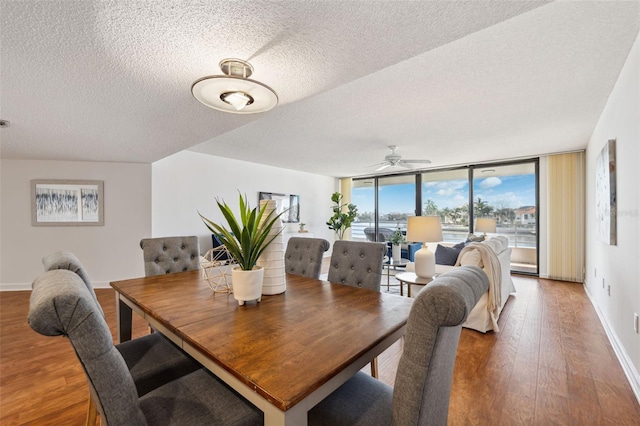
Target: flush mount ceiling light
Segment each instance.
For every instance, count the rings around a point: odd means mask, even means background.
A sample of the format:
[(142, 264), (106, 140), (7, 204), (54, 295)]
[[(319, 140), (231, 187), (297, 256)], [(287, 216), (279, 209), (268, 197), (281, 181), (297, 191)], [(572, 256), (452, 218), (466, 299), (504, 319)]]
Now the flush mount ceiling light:
[(268, 111), (278, 104), (278, 96), (271, 88), (259, 82), (249, 79), (253, 72), (253, 68), (248, 62), (238, 59), (223, 59), (219, 65), (224, 75), (208, 76), (201, 78), (193, 83), (191, 90), (194, 97), (206, 106), (222, 111), (240, 114), (248, 114)]

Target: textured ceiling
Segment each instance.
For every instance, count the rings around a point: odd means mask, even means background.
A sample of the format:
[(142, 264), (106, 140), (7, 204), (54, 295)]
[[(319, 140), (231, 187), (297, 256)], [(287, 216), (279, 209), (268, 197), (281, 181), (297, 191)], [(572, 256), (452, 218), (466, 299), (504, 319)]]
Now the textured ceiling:
[[(11, 122), (10, 127), (0, 130), (2, 158), (100, 161), (153, 162), (184, 149), (332, 176), (369, 175), (394, 144), (405, 158), (430, 159), (434, 167), (584, 149), (640, 28), (640, 1), (433, 1), (415, 2), (393, 1), (236, 1), (5, 1), (0, 2), (0, 118)], [(199, 104), (190, 94), (191, 83), (204, 75), (219, 74), (218, 61), (232, 56), (250, 61), (255, 69), (253, 77), (275, 89), (281, 103), (270, 112), (245, 116), (222, 113)]]

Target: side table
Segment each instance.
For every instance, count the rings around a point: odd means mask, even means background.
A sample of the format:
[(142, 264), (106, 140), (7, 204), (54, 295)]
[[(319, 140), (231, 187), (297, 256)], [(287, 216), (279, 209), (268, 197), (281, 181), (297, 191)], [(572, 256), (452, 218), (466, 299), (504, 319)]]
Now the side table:
[(408, 297), (411, 297), (411, 285), (426, 285), (432, 282), (435, 278), (424, 278), (418, 277), (415, 273), (411, 272), (405, 272), (398, 274), (394, 277), (400, 282), (401, 292), (402, 296), (402, 287), (403, 283), (406, 283), (408, 287), (408, 292), (407, 290)]
[[(399, 267), (406, 267), (410, 263), (409, 259), (401, 258), (397, 262), (391, 259), (383, 263), (383, 269), (387, 269), (387, 291), (389, 291), (390, 285), (390, 270), (392, 267), (395, 271)], [(403, 296), (403, 289), (401, 281), (399, 285), (400, 287), (400, 295)]]

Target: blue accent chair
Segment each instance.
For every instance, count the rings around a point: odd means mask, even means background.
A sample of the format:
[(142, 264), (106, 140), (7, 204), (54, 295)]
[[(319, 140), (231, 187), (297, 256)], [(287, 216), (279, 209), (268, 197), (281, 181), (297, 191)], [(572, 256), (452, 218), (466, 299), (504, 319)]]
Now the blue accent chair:
[[(401, 257), (407, 259), (412, 262), (414, 261), (414, 257), (416, 252), (422, 247), (421, 243), (406, 243), (402, 245), (407, 247), (401, 249)], [(387, 255), (390, 259), (392, 256), (392, 244), (388, 242)]]

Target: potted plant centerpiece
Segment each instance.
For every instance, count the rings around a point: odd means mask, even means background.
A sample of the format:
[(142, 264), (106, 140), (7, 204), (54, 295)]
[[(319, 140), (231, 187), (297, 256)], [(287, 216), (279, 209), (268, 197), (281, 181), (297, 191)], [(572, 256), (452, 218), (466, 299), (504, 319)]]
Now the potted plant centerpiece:
[(262, 206), (251, 209), (245, 194), (244, 198), (240, 193), (239, 198), (240, 217), (237, 219), (230, 207), (223, 201), (216, 199), (219, 208), (227, 222), (228, 228), (223, 224), (218, 224), (199, 214), (208, 229), (217, 236), (227, 249), (238, 265), (232, 269), (232, 285), (234, 297), (241, 306), (248, 300), (261, 300), (264, 271), (261, 266), (256, 265), (257, 260), (266, 248), (279, 234), (269, 235), (272, 228), (284, 212), (278, 214), (273, 210), (269, 210), (266, 202)]
[(389, 239), (392, 245), (392, 256), (393, 262), (399, 262), (401, 258), (401, 244), (405, 242), (405, 238), (399, 226), (398, 226), (392, 234)]

